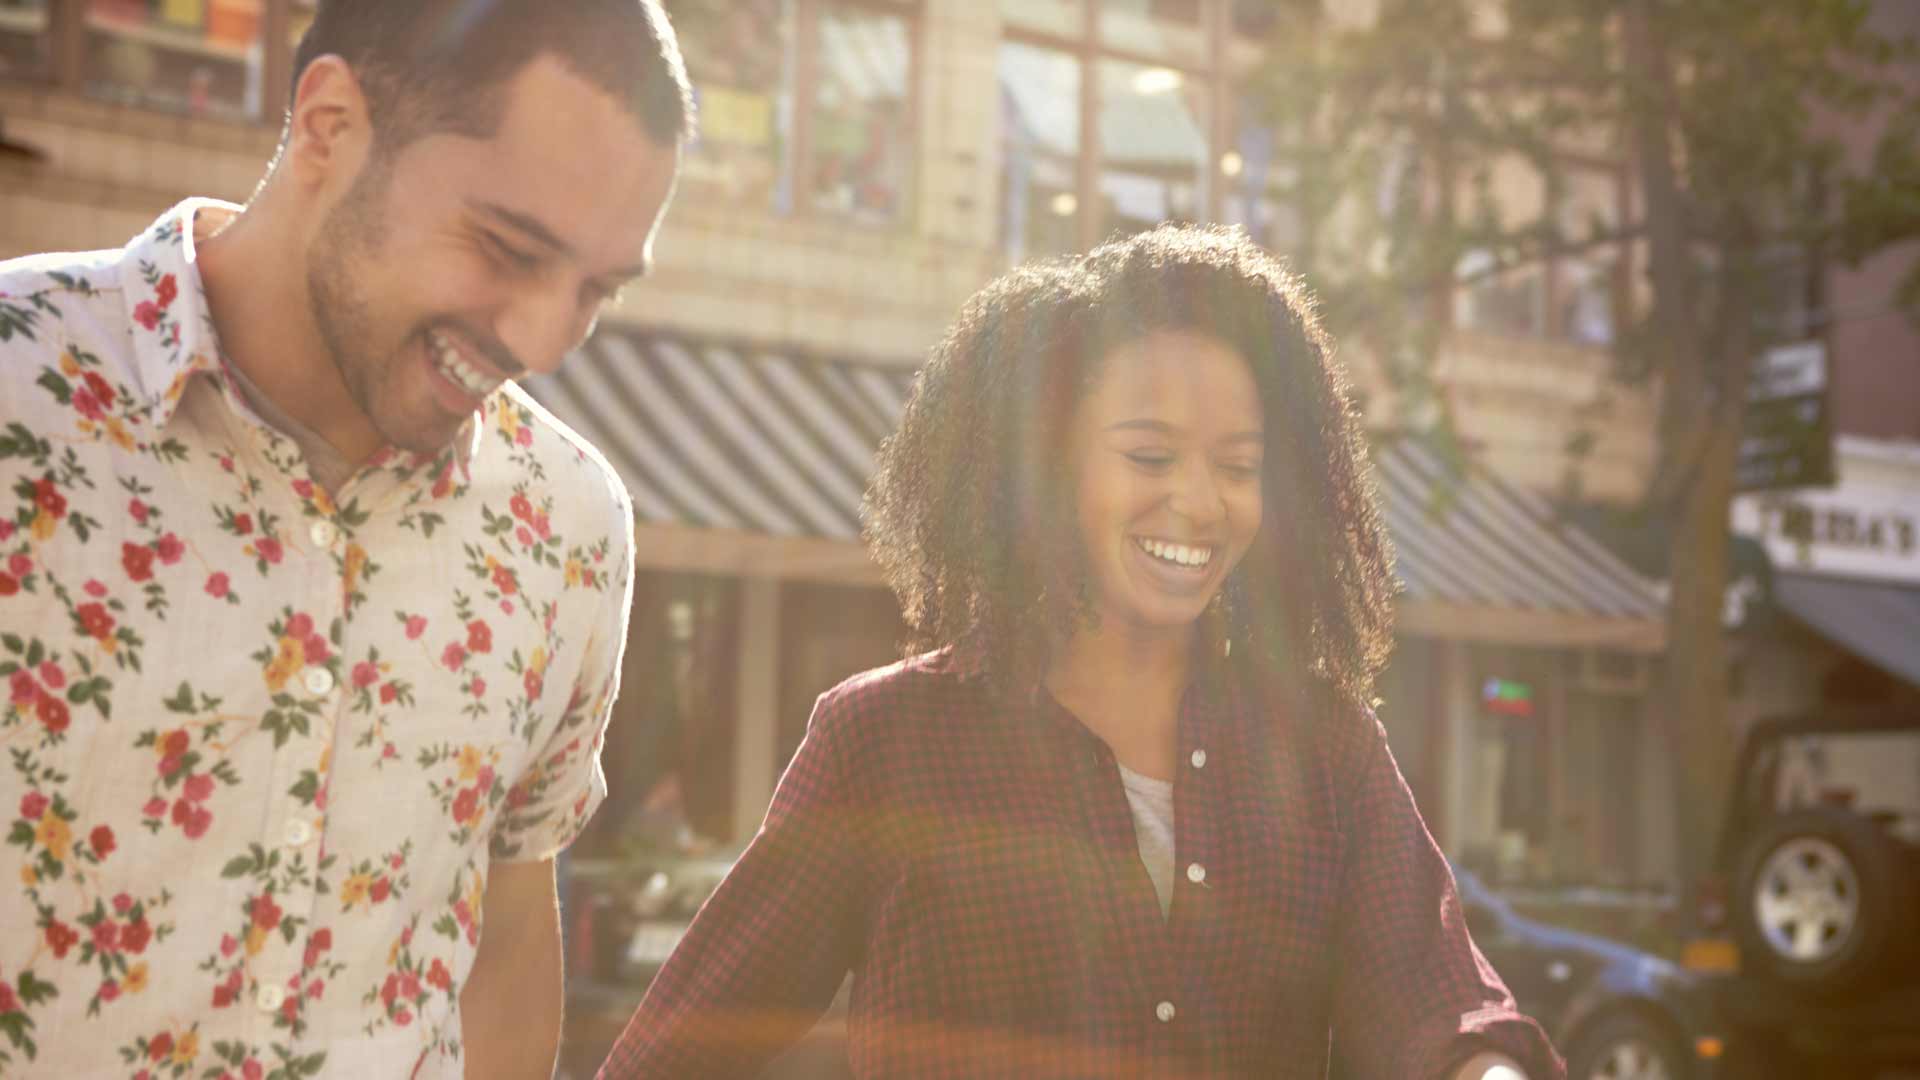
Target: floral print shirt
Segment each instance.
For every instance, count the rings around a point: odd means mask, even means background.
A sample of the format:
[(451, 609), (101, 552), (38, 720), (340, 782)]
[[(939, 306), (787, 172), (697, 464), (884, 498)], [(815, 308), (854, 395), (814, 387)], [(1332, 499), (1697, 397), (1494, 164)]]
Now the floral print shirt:
[(631, 579), (631, 505), (603, 458), (510, 383), (490, 397), (451, 446), (434, 456), (382, 450), (333, 495), (313, 483), (293, 441), (262, 423), (238, 393), (216, 342), (195, 259), (195, 230), (235, 208), (196, 199), (173, 210), (123, 250), (0, 262), (0, 694), (0, 1076), (168, 1077), (461, 1076), (460, 992), (475, 957), (490, 861), (549, 859), (570, 842), (606, 791), (597, 757), (618, 674)]

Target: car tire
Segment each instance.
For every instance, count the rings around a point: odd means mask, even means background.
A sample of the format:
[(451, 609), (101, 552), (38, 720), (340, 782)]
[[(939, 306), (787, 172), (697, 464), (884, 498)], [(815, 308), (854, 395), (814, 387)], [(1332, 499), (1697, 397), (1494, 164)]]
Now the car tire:
[(1840, 810), (1812, 809), (1782, 814), (1759, 825), (1739, 851), (1732, 919), (1743, 962), (1793, 987), (1828, 995), (1864, 988), (1893, 963), (1907, 935), (1913, 907), (1913, 884), (1897, 844), (1866, 819)]
[(1580, 1031), (1567, 1048), (1568, 1080), (1687, 1080), (1690, 1075), (1687, 1059), (1678, 1040), (1668, 1028), (1650, 1016), (1630, 1011), (1616, 1011), (1600, 1017)]

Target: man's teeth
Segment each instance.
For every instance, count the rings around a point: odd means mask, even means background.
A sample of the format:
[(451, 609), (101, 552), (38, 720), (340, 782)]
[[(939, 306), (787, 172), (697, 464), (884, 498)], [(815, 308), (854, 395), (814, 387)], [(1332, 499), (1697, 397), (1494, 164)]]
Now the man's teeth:
[(483, 397), (492, 392), (497, 383), (464, 360), (458, 349), (451, 340), (438, 333), (430, 333), (429, 340), (437, 361), (437, 370), (475, 397)]
[(1137, 542), (1149, 554), (1160, 559), (1188, 567), (1198, 567), (1207, 565), (1213, 556), (1212, 547), (1196, 547), (1143, 538), (1139, 538)]

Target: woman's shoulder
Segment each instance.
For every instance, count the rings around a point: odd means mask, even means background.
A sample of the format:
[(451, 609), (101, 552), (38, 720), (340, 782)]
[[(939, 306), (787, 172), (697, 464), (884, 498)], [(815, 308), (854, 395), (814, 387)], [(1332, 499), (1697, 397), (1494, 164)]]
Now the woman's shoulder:
[(826, 736), (844, 743), (892, 737), (926, 726), (943, 727), (973, 717), (989, 708), (983, 679), (949, 647), (914, 656), (852, 675), (818, 697), (809, 730), (824, 730)]

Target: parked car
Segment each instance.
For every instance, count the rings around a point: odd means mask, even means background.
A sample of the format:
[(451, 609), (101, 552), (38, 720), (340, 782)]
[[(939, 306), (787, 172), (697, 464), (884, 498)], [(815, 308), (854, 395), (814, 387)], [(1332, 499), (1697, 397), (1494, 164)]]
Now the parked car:
[(1757, 725), (1743, 741), (1717, 856), (1716, 872), (1703, 889), (1699, 923), (1704, 935), (1689, 943), (1684, 956), (1689, 967), (1721, 973), (1722, 1014), (1747, 1040), (1765, 1043), (1784, 1076), (1853, 1076), (1886, 1065), (1920, 1066), (1920, 716), (1875, 710), (1854, 710), (1780, 719)]
[(1726, 1044), (1715, 1013), (1713, 992), (1702, 979), (1657, 956), (1608, 939), (1554, 926), (1521, 915), (1470, 871), (1455, 868), (1461, 899), (1473, 939), (1512, 991), (1521, 1009), (1540, 1022), (1568, 1061), (1570, 1080), (1704, 1080), (1741, 1075), (1727, 1070)]

